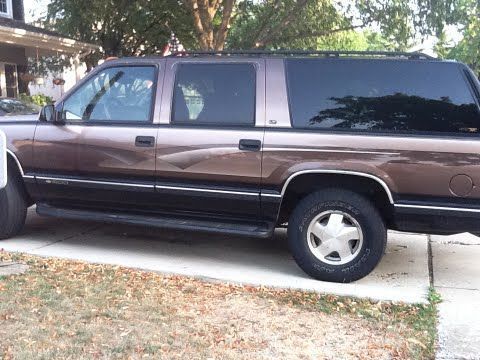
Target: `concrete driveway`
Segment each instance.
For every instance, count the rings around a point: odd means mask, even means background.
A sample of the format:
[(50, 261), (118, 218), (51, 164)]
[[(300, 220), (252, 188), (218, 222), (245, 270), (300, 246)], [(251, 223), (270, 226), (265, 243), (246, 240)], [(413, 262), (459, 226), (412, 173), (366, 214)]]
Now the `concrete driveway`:
[(25, 229), (19, 237), (0, 242), (0, 247), (7, 251), (22, 252), (42, 256), (69, 258), (91, 262), (113, 264), (167, 273), (179, 274), (221, 281), (324, 292), (334, 294), (413, 303), (425, 303), (431, 280), (445, 301), (440, 306), (439, 341), (440, 345), (437, 358), (442, 359), (480, 359), (480, 267), (478, 261), (480, 257), (480, 239), (472, 235), (465, 234), (448, 237), (390, 232), (386, 254), (377, 269), (366, 278), (351, 284), (333, 284), (314, 280), (305, 275), (296, 265), (288, 251), (285, 230), (278, 230), (273, 239), (258, 239), (163, 230), (159, 229), (66, 220), (39, 217), (30, 209)]
[(439, 338), (439, 349), (437, 355), (438, 360), (466, 359), (480, 359), (480, 238), (469, 234), (460, 234), (447, 237), (443, 236), (431, 236), (433, 273), (435, 288), (440, 294), (443, 300), (439, 307), (439, 324), (438, 328)]
[(425, 302), (429, 284), (427, 248), (427, 236), (421, 235), (391, 233), (386, 255), (373, 274), (352, 284), (336, 284), (317, 281), (310, 278), (299, 269), (288, 251), (285, 230), (278, 230), (273, 239), (260, 239), (174, 231), (152, 228), (118, 225), (108, 225), (96, 223), (39, 217), (30, 209), (26, 226), (22, 234), (13, 239), (0, 241), (0, 248), (9, 251), (23, 252), (36, 255), (69, 258), (91, 262), (113, 264), (167, 273), (172, 273), (231, 282), (276, 287), (302, 289), (383, 300), (402, 301), (412, 303)]

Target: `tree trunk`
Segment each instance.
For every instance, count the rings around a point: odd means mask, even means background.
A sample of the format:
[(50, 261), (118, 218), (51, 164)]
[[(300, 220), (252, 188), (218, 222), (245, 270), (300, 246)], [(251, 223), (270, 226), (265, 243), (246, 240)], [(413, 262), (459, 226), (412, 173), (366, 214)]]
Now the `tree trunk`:
[[(200, 50), (205, 51), (215, 50), (216, 51), (220, 51), (224, 49), (225, 43), (227, 37), (231, 19), (233, 15), (233, 11), (236, 0), (186, 0), (186, 4), (191, 12), (199, 44)], [(214, 26), (214, 19), (221, 8), (221, 22), (219, 26)]]
[(224, 49), (224, 47), (228, 33), (230, 22), (232, 17), (233, 9), (236, 0), (224, 0), (222, 16), (222, 20), (220, 26), (217, 31), (215, 38), (215, 44), (214, 46), (215, 50), (220, 51)]

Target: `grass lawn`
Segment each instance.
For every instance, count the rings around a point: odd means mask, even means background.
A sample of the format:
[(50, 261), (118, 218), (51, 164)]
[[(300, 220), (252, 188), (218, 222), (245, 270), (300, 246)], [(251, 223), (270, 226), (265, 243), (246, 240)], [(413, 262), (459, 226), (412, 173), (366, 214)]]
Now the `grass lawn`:
[(434, 359), (436, 311), (436, 295), (431, 293), (431, 304), (414, 306), (362, 300), (294, 291), (270, 289), (208, 282), (180, 276), (168, 276), (120, 267), (88, 264), (82, 262), (11, 254), (0, 251), (0, 261), (15, 261), (30, 265), (29, 271), (23, 274), (0, 277), (0, 359), (140, 359), (147, 358), (182, 359)]

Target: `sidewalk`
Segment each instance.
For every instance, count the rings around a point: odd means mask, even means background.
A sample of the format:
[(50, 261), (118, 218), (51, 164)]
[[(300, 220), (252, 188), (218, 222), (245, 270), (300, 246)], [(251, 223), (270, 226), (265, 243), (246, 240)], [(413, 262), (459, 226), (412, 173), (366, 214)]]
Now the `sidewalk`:
[(443, 301), (439, 306), (439, 325), (438, 329), (439, 339), (439, 347), (437, 355), (437, 360), (468, 359), (480, 359), (480, 238), (467, 234), (460, 234), (451, 236), (432, 236), (433, 268), (435, 288), (441, 295)]

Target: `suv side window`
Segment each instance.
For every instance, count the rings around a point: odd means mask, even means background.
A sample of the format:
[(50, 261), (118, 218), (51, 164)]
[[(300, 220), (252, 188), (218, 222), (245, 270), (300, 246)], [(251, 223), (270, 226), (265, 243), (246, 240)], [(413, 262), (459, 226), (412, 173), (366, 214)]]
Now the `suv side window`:
[(292, 125), (297, 128), (312, 128), (329, 130), (366, 131), (371, 132), (480, 133), (480, 116), (478, 108), (468, 84), (461, 71), (458, 64), (431, 61), (365, 59), (299, 59), (286, 61), (287, 66), (289, 97)]
[(119, 121), (144, 122), (151, 121), (152, 108), (155, 85), (155, 66), (121, 66), (104, 69), (86, 82), (63, 103), (63, 119), (67, 121), (108, 121), (112, 122)]
[(238, 126), (245, 125), (254, 126), (255, 120), (255, 78), (256, 74), (255, 67), (251, 64), (189, 64), (185, 63), (179, 65), (175, 79), (172, 112), (172, 122), (178, 124), (207, 125), (217, 124), (215, 125)]

